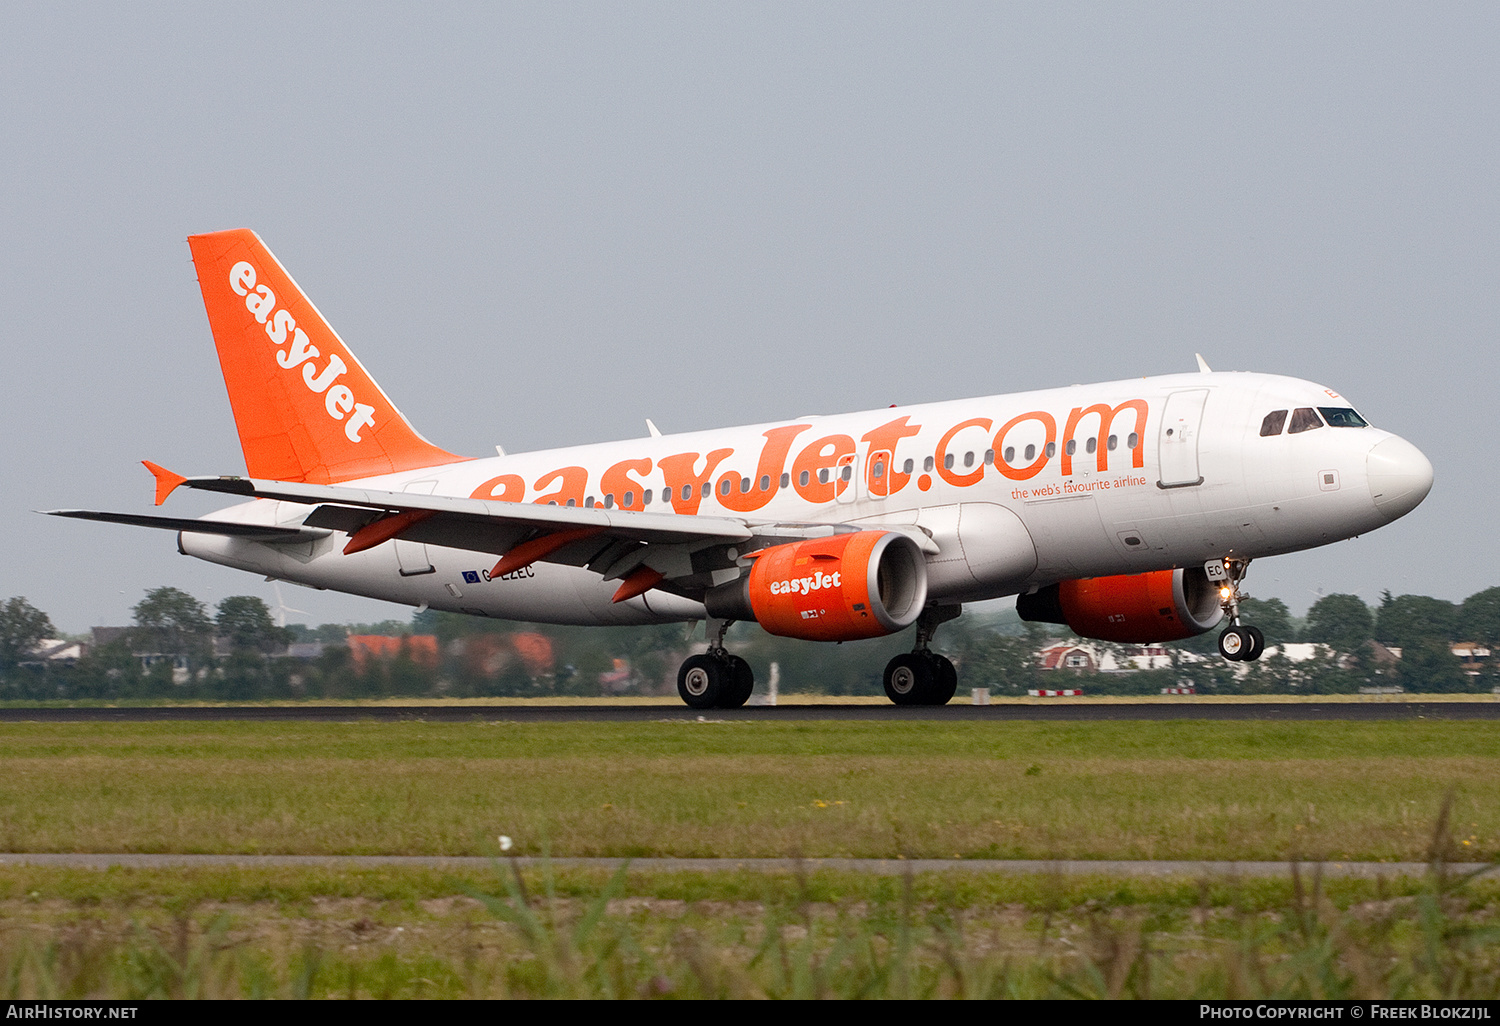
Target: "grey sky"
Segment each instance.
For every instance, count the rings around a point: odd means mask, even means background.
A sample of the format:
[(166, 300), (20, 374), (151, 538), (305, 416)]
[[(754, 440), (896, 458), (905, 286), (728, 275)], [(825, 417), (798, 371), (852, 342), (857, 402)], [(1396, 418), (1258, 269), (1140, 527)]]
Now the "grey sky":
[[(1305, 376), (1340, 390), (1371, 420), (1416, 442), (1437, 468), (1432, 496), (1404, 521), (1358, 540), (1256, 564), (1248, 588), (1302, 611), (1322, 588), (1376, 599), (1381, 588), (1457, 599), (1494, 584), (1496, 335), (1500, 335), (1499, 5), (928, 4), (144, 5), (8, 5), (0, 50), (0, 279), (4, 514), (11, 531), (0, 596), (24, 594), (69, 632), (127, 619), (146, 588), (172, 583), (208, 600), (272, 592), (259, 578), (177, 556), (171, 534), (37, 517), (28, 510), (68, 506), (144, 511), (152, 493), (143, 457), (190, 474), (244, 470), (184, 237), (232, 226), (257, 229), (411, 420), (438, 445), (477, 455), (642, 435), (644, 416), (671, 431), (1192, 369), (1195, 350), (1215, 367)], [(402, 607), (285, 587), (287, 602), (324, 619), (406, 617)], [(185, 516), (212, 508), (204, 497), (174, 497), (164, 511)]]

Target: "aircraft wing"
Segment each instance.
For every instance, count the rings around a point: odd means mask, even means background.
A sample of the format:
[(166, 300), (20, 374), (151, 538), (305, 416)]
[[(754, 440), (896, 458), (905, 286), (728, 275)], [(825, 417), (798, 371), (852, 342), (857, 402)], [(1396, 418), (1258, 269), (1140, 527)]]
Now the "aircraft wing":
[[(492, 572), (495, 577), (540, 561), (587, 567), (609, 580), (623, 580), (617, 602), (656, 587), (697, 598), (713, 586), (740, 576), (749, 564), (748, 552), (791, 541), (860, 530), (853, 526), (820, 523), (782, 524), (735, 518), (557, 506), (234, 477), (172, 477), (159, 480), (159, 501), (177, 485), (249, 498), (271, 499), (315, 507), (302, 523), (303, 529), (338, 530), (351, 535), (344, 553), (351, 554), (396, 539), (501, 555)], [(926, 550), (937, 551), (925, 534), (917, 540)]]
[[(53, 515), (240, 538), (273, 545), (321, 540), (337, 530), (350, 536), (343, 553), (354, 554), (395, 539), (500, 555), (491, 573), (497, 577), (540, 561), (586, 567), (608, 580), (622, 580), (616, 602), (657, 587), (697, 599), (709, 589), (740, 577), (760, 549), (795, 541), (870, 528), (830, 523), (778, 523), (736, 518), (558, 506), (225, 476), (184, 477), (148, 463), (157, 480), (157, 505), (179, 486), (242, 497), (275, 500), (314, 507), (301, 522), (271, 525), (74, 510), (49, 511)], [(910, 535), (928, 554), (938, 551), (932, 539), (909, 525), (885, 528)]]
[(230, 477), (196, 477), (183, 480), (184, 487), (249, 497), (279, 500), (318, 507), (306, 520), (306, 526), (356, 532), (392, 513), (428, 513), (432, 515), (398, 532), (401, 538), (437, 544), (456, 544), (421, 535), (457, 531), (472, 534), (472, 544), (454, 546), (502, 553), (506, 548), (494, 548), (479, 527), (548, 531), (591, 529), (648, 542), (679, 543), (697, 540), (744, 541), (754, 537), (746, 522), (739, 519), (530, 504), (458, 497)]

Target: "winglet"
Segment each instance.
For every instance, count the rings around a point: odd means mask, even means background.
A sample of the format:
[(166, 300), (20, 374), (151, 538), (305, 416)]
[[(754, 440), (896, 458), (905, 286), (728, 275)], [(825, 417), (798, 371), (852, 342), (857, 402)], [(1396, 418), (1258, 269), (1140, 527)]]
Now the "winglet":
[(1195, 356), (1198, 368), (1201, 373), (1212, 373), (1211, 369), (1201, 354), (1195, 353)]
[(142, 461), (143, 465), (152, 473), (156, 481), (155, 500), (155, 506), (161, 506), (173, 491), (188, 479), (149, 461)]

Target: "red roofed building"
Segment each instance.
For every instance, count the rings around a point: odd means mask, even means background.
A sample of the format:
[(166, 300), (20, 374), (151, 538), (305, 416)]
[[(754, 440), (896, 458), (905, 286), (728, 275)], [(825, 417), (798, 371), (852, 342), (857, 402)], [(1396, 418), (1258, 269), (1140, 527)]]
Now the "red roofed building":
[(413, 635), (401, 637), (373, 635), (351, 635), (347, 638), (350, 654), (357, 672), (364, 673), (372, 661), (388, 661), (403, 653), (415, 664), (431, 669), (438, 665), (438, 645), (435, 635)]
[(1065, 642), (1052, 645), (1041, 650), (1037, 654), (1039, 668), (1043, 670), (1065, 670), (1077, 673), (1092, 673), (1100, 669), (1097, 655), (1088, 647), (1073, 642)]

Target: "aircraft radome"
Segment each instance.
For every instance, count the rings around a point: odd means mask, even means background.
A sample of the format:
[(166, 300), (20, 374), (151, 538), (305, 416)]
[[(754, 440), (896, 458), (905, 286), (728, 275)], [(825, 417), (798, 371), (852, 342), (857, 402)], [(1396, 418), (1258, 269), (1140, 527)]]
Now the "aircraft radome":
[(1251, 560), (1331, 543), (1379, 528), (1416, 508), (1432, 486), (1432, 465), (1414, 445), (1367, 423), (1338, 392), (1303, 380), (1252, 373), (1197, 372), (671, 435), (545, 451), (469, 459), (437, 448), (410, 425), (253, 231), (233, 229), (189, 239), (249, 476), (184, 478), (152, 463), (158, 506), (180, 485), (245, 499), (202, 520), (60, 509), (58, 515), (176, 530), (180, 552), (268, 577), (422, 607), (530, 621), (588, 625), (706, 620), (709, 648), (681, 664), (679, 694), (693, 708), (734, 707), (745, 702), (754, 686), (750, 668), (721, 644), (728, 623), (751, 619), (773, 634), (821, 642), (873, 638), (916, 625), (914, 650), (890, 661), (885, 690), (897, 704), (944, 704), (957, 689), (955, 667), (928, 647), (936, 629), (969, 602), (1014, 595), (1025, 619), (1064, 623), (1081, 636), (1120, 642), (1159, 642), (1200, 634), (1227, 620), (1218, 647), (1228, 660), (1257, 659), (1265, 639), (1239, 617), (1239, 584)]

